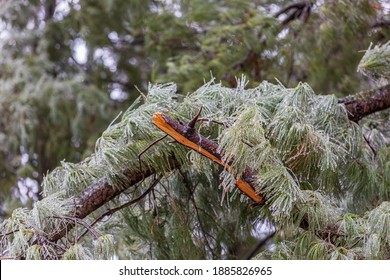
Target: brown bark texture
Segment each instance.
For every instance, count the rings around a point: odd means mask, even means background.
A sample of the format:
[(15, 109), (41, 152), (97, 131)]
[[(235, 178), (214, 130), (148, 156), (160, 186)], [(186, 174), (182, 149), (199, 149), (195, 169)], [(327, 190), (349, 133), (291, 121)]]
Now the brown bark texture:
[[(110, 185), (103, 179), (91, 185), (87, 188), (78, 196), (74, 198), (73, 214), (69, 215), (73, 218), (80, 219), (84, 218), (120, 194), (129, 187), (136, 184), (140, 182), (151, 175), (154, 174), (154, 170), (147, 168), (142, 169), (137, 172), (127, 174), (128, 183), (126, 187), (122, 188), (115, 188)], [(73, 228), (75, 224), (73, 223), (68, 223), (64, 226), (59, 228), (54, 232), (49, 235), (49, 240), (54, 242), (65, 236), (66, 232)]]
[(344, 104), (348, 113), (348, 118), (352, 121), (358, 122), (360, 120), (364, 117), (373, 113), (386, 109), (390, 107), (390, 84), (374, 89), (364, 92), (348, 96), (339, 100), (339, 103)]

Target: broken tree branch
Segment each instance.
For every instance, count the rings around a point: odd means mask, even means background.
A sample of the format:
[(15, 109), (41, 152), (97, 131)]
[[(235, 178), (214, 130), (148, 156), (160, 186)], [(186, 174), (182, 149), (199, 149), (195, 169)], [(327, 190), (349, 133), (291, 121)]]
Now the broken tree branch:
[[(128, 184), (122, 189), (115, 188), (108, 183), (104, 178), (89, 186), (79, 195), (75, 197), (69, 216), (79, 219), (84, 218), (119, 195), (126, 189), (140, 182), (151, 175), (155, 174), (155, 170), (150, 167), (146, 166), (125, 174), (128, 179)], [(390, 107), (390, 84), (383, 87), (343, 98), (339, 100), (339, 104), (344, 104), (348, 112), (349, 119), (353, 121), (357, 121), (370, 114)], [(186, 137), (186, 139), (179, 134), (182, 140), (187, 139), (193, 142), (192, 148), (198, 152), (200, 148), (211, 154), (209, 158), (224, 166), (232, 163), (230, 162), (223, 163), (222, 158), (223, 154), (219, 146), (215, 143), (200, 135), (193, 129), (184, 124), (170, 120)], [(63, 237), (74, 227), (74, 223), (69, 223), (65, 226), (59, 227), (56, 231), (47, 233), (49, 241), (55, 242)], [(237, 180), (237, 184), (242, 184), (243, 189), (253, 176), (252, 171), (248, 168), (242, 176), (242, 179)], [(172, 171), (179, 166), (178, 161), (172, 160), (170, 167)], [(31, 244), (39, 243), (40, 237), (31, 238)], [(257, 195), (250, 185), (247, 190), (252, 190), (254, 199)]]
[[(164, 114), (158, 112), (153, 115), (153, 124), (183, 145), (188, 147), (212, 160), (227, 169), (231, 173), (235, 173), (231, 166), (233, 159), (229, 161), (224, 161), (223, 157), (225, 153), (219, 146), (219, 145), (201, 135), (192, 127), (179, 121), (175, 121)], [(263, 199), (262, 195), (257, 194), (253, 185), (254, 172), (248, 167), (246, 167), (241, 178), (236, 179), (236, 185), (244, 194), (257, 203), (261, 203)], [(196, 117), (196, 119), (199, 115), (199, 112)], [(190, 124), (195, 125), (191, 122)]]

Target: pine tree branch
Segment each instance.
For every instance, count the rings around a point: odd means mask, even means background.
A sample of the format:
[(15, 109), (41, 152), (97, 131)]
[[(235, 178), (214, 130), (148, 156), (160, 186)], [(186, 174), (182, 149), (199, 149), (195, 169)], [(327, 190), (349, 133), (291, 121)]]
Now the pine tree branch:
[(165, 135), (161, 137), (154, 141), (150, 144), (143, 150), (138, 154), (138, 156), (139, 168), (142, 169), (142, 162), (141, 158), (143, 154), (147, 151), (154, 145), (161, 141), (167, 137), (167, 135)]
[(231, 126), (232, 125), (228, 122), (223, 122), (215, 119), (205, 118), (200, 118), (196, 121), (201, 122), (210, 122), (223, 126), (225, 128), (227, 128)]
[[(100, 180), (86, 188), (81, 194), (74, 198), (74, 211), (69, 215), (73, 218), (82, 219), (84, 218), (111, 200), (119, 195), (125, 190), (134, 185), (142, 181), (146, 178), (156, 173), (155, 171), (149, 167), (145, 167), (136, 171), (130, 172), (126, 175), (128, 183), (125, 187), (121, 189), (113, 187), (104, 180)], [(67, 231), (68, 231), (74, 227), (74, 223), (68, 223), (67, 225), (59, 228), (48, 236), (48, 240), (54, 242), (65, 236)], [(173, 159), (170, 168), (174, 169), (179, 164)]]
[(263, 246), (267, 244), (267, 242), (273, 238), (276, 233), (276, 230), (275, 230), (272, 232), (267, 236), (263, 239), (259, 240), (255, 247), (245, 256), (245, 259), (249, 260), (256, 256), (260, 251), (260, 250)]
[(302, 1), (288, 4), (280, 9), (277, 13), (274, 14), (274, 17), (277, 18), (283, 14), (287, 15), (285, 19), (282, 22), (282, 26), (286, 25), (290, 22), (303, 16), (304, 23), (305, 22), (307, 21), (310, 14), (311, 8), (313, 4), (312, 1), (310, 1), (304, 0), (306, 1)]
[(390, 20), (380, 19), (372, 25), (372, 28), (386, 28), (390, 27)]
[(358, 122), (360, 120), (364, 117), (376, 112), (386, 109), (390, 107), (390, 84), (374, 89), (360, 93), (348, 96), (339, 100), (338, 103), (344, 104), (348, 113), (348, 118), (352, 121)]
[[(108, 210), (97, 218), (94, 222), (89, 225), (91, 228), (100, 221), (107, 216), (110, 216), (116, 212), (136, 203), (140, 201), (148, 195), (154, 188), (157, 185), (161, 178), (156, 178), (150, 185), (140, 196), (121, 205), (117, 207)], [(91, 230), (87, 229), (85, 232), (78, 237), (77, 242)]]
[[(74, 198), (73, 212), (72, 210), (68, 216), (78, 219), (84, 218), (119, 195), (126, 189), (140, 182), (151, 175), (155, 174), (155, 170), (150, 167), (144, 167), (141, 169), (125, 174), (128, 179), (128, 184), (122, 189), (114, 188), (103, 179), (91, 185), (87, 188), (81, 194)], [(370, 114), (390, 107), (390, 84), (380, 88), (353, 95), (340, 99), (339, 103), (344, 104), (349, 114), (349, 119), (353, 121), (357, 121)], [(189, 140), (196, 144), (191, 148), (198, 152), (205, 150), (210, 154), (209, 158), (221, 165), (229, 169), (232, 162), (223, 162), (224, 151), (222, 151), (219, 145), (199, 134), (193, 129), (179, 121), (175, 121), (166, 116), (160, 115), (165, 121), (170, 123), (178, 132), (181, 137), (178, 142), (187, 146), (189, 142), (183, 143), (183, 139)], [(74, 223), (70, 223), (59, 228), (55, 231), (48, 234), (47, 240), (54, 243), (63, 237), (74, 227)], [(258, 199), (258, 194), (255, 193), (252, 185), (251, 187), (251, 180), (254, 176), (253, 171), (248, 167), (237, 182), (245, 185), (249, 184), (250, 197)], [(43, 240), (37, 236), (32, 239), (32, 244), (40, 243)], [(173, 170), (179, 166), (178, 161), (172, 160), (171, 169)]]

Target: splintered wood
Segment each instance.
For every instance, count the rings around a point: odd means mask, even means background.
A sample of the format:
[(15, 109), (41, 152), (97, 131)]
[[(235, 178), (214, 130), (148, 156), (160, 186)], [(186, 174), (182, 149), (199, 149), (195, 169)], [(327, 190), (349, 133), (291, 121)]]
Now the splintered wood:
[[(219, 164), (231, 173), (234, 174), (234, 170), (231, 166), (231, 162), (225, 162), (222, 160), (224, 152), (219, 148), (217, 144), (197, 133), (193, 127), (178, 121), (173, 120), (169, 117), (157, 111), (152, 118), (153, 124), (177, 141), (181, 144), (197, 152)], [(242, 178), (237, 178), (236, 183), (237, 187), (247, 196), (255, 202), (260, 204), (263, 200), (263, 197), (255, 192), (254, 188), (250, 183), (249, 177), (253, 177), (253, 173), (248, 166), (244, 172)]]

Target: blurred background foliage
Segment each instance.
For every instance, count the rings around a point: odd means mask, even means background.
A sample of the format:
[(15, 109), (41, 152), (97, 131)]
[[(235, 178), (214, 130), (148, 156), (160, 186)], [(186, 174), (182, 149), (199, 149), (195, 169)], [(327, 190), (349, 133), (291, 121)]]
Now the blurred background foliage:
[(131, 0), (111, 0), (103, 1), (81, 0), (2, 0), (0, 10), (0, 221), (9, 216), (13, 209), (20, 206), (31, 207), (33, 202), (40, 198), (40, 185), (44, 175), (59, 165), (61, 161), (78, 162), (93, 151), (96, 139), (118, 113), (126, 109), (141, 92), (145, 92), (149, 83), (176, 82), (183, 93), (194, 91), (212, 77), (230, 87), (236, 87), (237, 78), (244, 74), (250, 82), (248, 86), (257, 86), (262, 80), (279, 81), (290, 88), (304, 80), (319, 94), (335, 94), (340, 97), (372, 87), (373, 82), (356, 71), (359, 62), (370, 43), (383, 44), (390, 40), (390, 8), (387, 1), (351, 0), (301, 1), (235, 0)]

